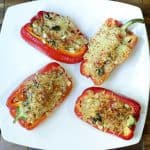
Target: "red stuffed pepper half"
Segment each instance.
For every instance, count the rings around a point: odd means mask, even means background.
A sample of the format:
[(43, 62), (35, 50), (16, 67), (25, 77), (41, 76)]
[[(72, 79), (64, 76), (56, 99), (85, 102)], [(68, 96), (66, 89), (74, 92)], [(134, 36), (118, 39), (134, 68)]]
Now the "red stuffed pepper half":
[(128, 27), (135, 23), (144, 23), (144, 19), (133, 19), (123, 24), (119, 21), (112, 18), (108, 18), (105, 22), (92, 38), (90, 40), (88, 46), (88, 50), (84, 55), (82, 63), (80, 68), (81, 74), (87, 77), (91, 78), (94, 84), (99, 85), (101, 84), (108, 79), (111, 74), (112, 71), (118, 66), (125, 62), (133, 52), (134, 48), (136, 45), (138, 38), (134, 33), (129, 30), (128, 31)]
[(85, 37), (71, 20), (69, 17), (62, 16), (58, 14), (51, 12), (49, 12), (41, 11), (37, 13), (37, 15), (32, 18), (30, 22), (24, 25), (21, 30), (21, 34), (23, 38), (26, 41), (30, 44), (44, 53), (48, 56), (56, 60), (66, 63), (77, 63), (81, 61), (83, 57), (83, 56), (87, 49), (87, 45), (88, 41)]
[(113, 134), (123, 139), (128, 140), (132, 138), (134, 134), (134, 130), (137, 122), (139, 118), (141, 108), (139, 103), (138, 103), (134, 100), (131, 99), (117, 94), (110, 90), (104, 88), (98, 87), (91, 87), (89, 88), (84, 90), (77, 100), (75, 106), (75, 112), (78, 117), (84, 121), (88, 123), (99, 130)]
[(72, 87), (72, 83), (71, 79), (60, 65), (56, 63), (50, 63), (44, 67), (36, 73), (32, 75), (23, 81), (19, 86), (9, 97), (7, 101), (7, 107), (8, 107), (11, 114), (14, 118), (14, 122), (19, 121), (20, 124), (25, 128), (30, 130), (34, 128), (41, 123), (44, 119), (48, 117), (51, 112), (53, 112), (56, 107), (62, 103), (70, 92)]

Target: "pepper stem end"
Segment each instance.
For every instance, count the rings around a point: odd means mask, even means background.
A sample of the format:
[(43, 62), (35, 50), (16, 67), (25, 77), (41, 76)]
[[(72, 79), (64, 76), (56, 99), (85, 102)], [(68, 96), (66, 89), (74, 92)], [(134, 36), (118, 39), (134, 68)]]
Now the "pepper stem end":
[(127, 30), (128, 27), (135, 23), (144, 23), (144, 19), (138, 18), (130, 20), (124, 24), (121, 28), (123, 29), (121, 30)]

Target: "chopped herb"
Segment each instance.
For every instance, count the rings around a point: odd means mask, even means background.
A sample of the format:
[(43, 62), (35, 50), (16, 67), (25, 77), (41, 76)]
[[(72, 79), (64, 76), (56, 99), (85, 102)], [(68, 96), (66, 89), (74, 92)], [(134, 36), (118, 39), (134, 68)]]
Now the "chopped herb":
[(43, 15), (44, 19), (49, 19), (49, 14), (45, 14)]
[(56, 44), (55, 40), (50, 40), (49, 42), (52, 46), (56, 46)]
[(102, 76), (104, 73), (104, 67), (103, 67), (96, 69), (96, 70), (99, 76)]
[(59, 25), (55, 25), (57, 26), (53, 26), (51, 29), (56, 31), (60, 31), (61, 29)]
[(92, 118), (92, 121), (94, 124), (98, 121), (100, 121), (101, 123), (102, 119), (99, 113), (97, 113), (95, 117)]
[(29, 101), (27, 100), (26, 99), (23, 103), (24, 107), (25, 106), (29, 105)]
[(130, 43), (132, 40), (133, 39), (130, 39), (126, 42)]
[(38, 83), (40, 82), (34, 81), (33, 85), (34, 87), (39, 88), (40, 84)]

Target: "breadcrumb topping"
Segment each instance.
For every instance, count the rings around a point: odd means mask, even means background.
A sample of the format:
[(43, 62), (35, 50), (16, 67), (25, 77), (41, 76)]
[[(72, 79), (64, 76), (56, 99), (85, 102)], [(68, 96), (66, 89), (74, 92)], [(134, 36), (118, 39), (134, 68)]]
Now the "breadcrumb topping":
[(86, 44), (87, 44), (87, 40), (75, 25), (71, 20), (69, 17), (62, 16), (55, 13), (48, 13), (44, 12), (42, 17), (34, 20), (32, 24), (32, 29), (33, 31), (36, 35), (41, 37), (44, 44), (47, 43), (51, 45), (53, 47), (58, 50), (66, 50), (71, 53), (74, 53), (79, 50)]
[(42, 116), (52, 111), (57, 104), (59, 104), (62, 99), (62, 97), (64, 97), (67, 91), (71, 84), (71, 82), (68, 78), (66, 74), (63, 70), (63, 69), (59, 67), (59, 68), (52, 70), (51, 72), (47, 72), (43, 74), (36, 74), (32, 80), (29, 80), (25, 82), (24, 97), (27, 100), (22, 101), (21, 106), (22, 110), (27, 117), (27, 122), (32, 124), (33, 123)]
[(89, 41), (88, 50), (84, 55), (84, 59), (85, 63), (83, 63), (82, 71), (85, 75), (89, 76), (93, 79), (95, 84), (101, 84), (109, 75), (114, 69), (116, 66), (124, 62), (129, 56), (132, 51), (134, 46), (135, 46), (137, 39), (137, 37), (129, 32), (121, 29), (118, 25), (108, 26), (107, 21), (102, 26), (100, 29), (93, 38)]
[(103, 91), (100, 92), (95, 94), (93, 91), (89, 90), (88, 90), (85, 95), (87, 95), (81, 98), (81, 103), (79, 109), (79, 110), (82, 114), (82, 119), (91, 124), (92, 124), (98, 128), (105, 131), (109, 131), (120, 134), (124, 134), (125, 130), (130, 127), (129, 124), (130, 123), (129, 120), (131, 117), (134, 118), (134, 112), (133, 108), (119, 99), (119, 98), (112, 94), (111, 95)]

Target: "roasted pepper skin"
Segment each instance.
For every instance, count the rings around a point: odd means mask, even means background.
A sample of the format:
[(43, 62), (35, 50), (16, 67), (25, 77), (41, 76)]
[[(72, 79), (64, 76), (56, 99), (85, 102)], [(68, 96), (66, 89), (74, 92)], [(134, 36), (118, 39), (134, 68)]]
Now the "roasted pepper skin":
[(59, 61), (70, 64), (78, 63), (82, 61), (83, 60), (83, 56), (84, 54), (87, 50), (87, 44), (86, 44), (78, 50), (77, 51), (77, 52), (73, 54), (69, 52), (66, 50), (60, 50), (56, 49), (49, 44), (47, 43), (43, 43), (41, 37), (40, 37), (36, 35), (32, 32), (32, 28), (31, 25), (33, 21), (37, 19), (42, 17), (43, 15), (43, 13), (49, 13), (45, 11), (39, 11), (37, 14), (37, 16), (35, 16), (31, 19), (30, 23), (25, 24), (21, 29), (21, 35), (24, 40), (37, 49), (41, 52), (54, 59), (58, 61)]
[[(113, 95), (118, 98), (123, 102), (126, 104), (127, 104), (133, 108), (134, 112), (134, 117), (136, 120), (137, 121), (139, 120), (141, 107), (139, 103), (132, 99), (116, 93), (110, 90), (100, 87), (90, 87), (86, 89), (85, 89), (79, 97), (78, 97), (76, 102), (75, 105), (74, 111), (77, 116), (82, 120), (83, 120), (82, 117), (82, 112), (79, 111), (80, 105), (82, 101), (82, 98), (87, 95), (87, 91), (89, 91), (89, 90), (94, 92), (94, 94), (99, 93), (103, 91), (108, 94)], [(133, 125), (130, 129), (130, 133), (127, 135), (115, 133), (114, 132), (109, 130), (103, 132), (106, 132), (117, 136), (121, 138), (126, 140), (130, 140), (134, 135), (135, 125)], [(86, 121), (86, 122), (99, 130), (100, 130), (96, 125), (89, 123), (91, 122)]]
[[(24, 99), (23, 93), (25, 88), (25, 82), (28, 81), (32, 80), (36, 74), (35, 72), (34, 74), (33, 74), (27, 78), (17, 87), (15, 91), (13, 91), (11, 95), (8, 98), (6, 104), (9, 110), (11, 115), (15, 118), (16, 116), (17, 109), (21, 100), (22, 101), (25, 101), (25, 97)], [(21, 125), (25, 128), (29, 130), (31, 130), (36, 127), (44, 120), (48, 117), (47, 116), (45, 113), (41, 118), (37, 119), (33, 124), (27, 123), (24, 119), (20, 119), (18, 120)], [(51, 72), (53, 70), (58, 69), (56, 68), (61, 67), (61, 70), (62, 68), (65, 73), (64, 67), (63, 69), (58, 63), (52, 62), (54, 63), (50, 63), (41, 69), (36, 73), (41, 74), (43, 74), (47, 72)], [(65, 94), (64, 92), (64, 97), (63, 95), (59, 103), (56, 105), (55, 106), (52, 111), (56, 110), (54, 109), (56, 108), (62, 103), (70, 92), (72, 88), (72, 81), (70, 77), (68, 77), (68, 78), (71, 83), (70, 87), (69, 85), (66, 92)], [(19, 96), (20, 101), (15, 101), (15, 97), (18, 96)]]

